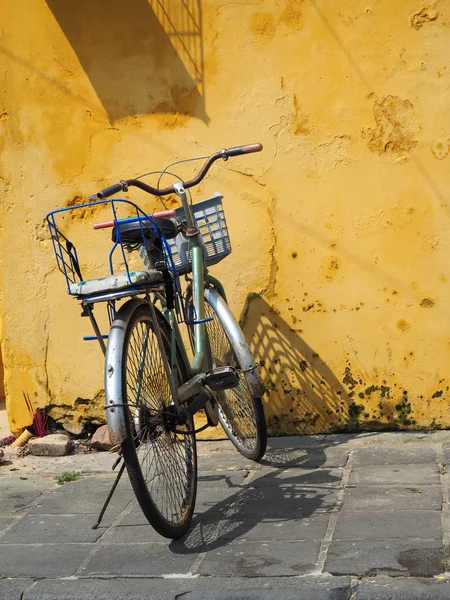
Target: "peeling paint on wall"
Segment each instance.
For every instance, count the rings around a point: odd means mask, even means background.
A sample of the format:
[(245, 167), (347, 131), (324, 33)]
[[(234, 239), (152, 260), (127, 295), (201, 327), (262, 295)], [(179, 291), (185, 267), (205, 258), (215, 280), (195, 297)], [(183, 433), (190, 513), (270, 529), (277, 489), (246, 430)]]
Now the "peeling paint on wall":
[(425, 25), (432, 22), (436, 21), (439, 15), (436, 6), (426, 7), (422, 8), (419, 12), (413, 15), (411, 19), (411, 26), (415, 28), (415, 29), (419, 29)]
[(412, 103), (408, 100), (402, 100), (396, 96), (388, 96), (380, 102), (375, 102), (374, 111), (374, 116), (376, 123), (376, 129), (369, 128), (363, 132), (363, 136), (367, 141), (368, 146), (371, 151), (390, 158), (395, 162), (405, 162), (412, 154), (418, 143), (417, 137), (421, 129), (416, 117)]

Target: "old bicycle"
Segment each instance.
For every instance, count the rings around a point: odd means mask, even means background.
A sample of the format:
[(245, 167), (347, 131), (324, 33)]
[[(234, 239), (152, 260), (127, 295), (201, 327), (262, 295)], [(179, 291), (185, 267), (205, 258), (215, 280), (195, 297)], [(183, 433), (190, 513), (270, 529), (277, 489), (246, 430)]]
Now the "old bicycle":
[[(215, 161), (263, 150), (260, 143), (221, 150), (208, 157), (196, 177), (186, 183), (180, 180), (165, 188), (152, 187), (138, 178), (119, 181), (88, 198), (94, 202), (51, 211), (47, 218), (58, 267), (66, 279), (67, 291), (81, 302), (83, 315), (90, 318), (97, 339), (105, 355), (105, 408), (110, 437), (120, 448), (135, 495), (148, 521), (163, 536), (175, 538), (185, 534), (193, 514), (197, 488), (196, 432), (193, 417), (201, 408), (205, 410), (208, 426), (221, 425), (236, 448), (247, 458), (258, 461), (265, 452), (267, 435), (262, 400), (264, 387), (242, 332), (227, 305), (224, 286), (208, 272), (207, 267), (227, 257), (231, 247), (220, 194), (192, 205), (187, 192), (202, 180)], [(95, 229), (112, 228), (112, 249), (109, 256), (110, 275), (94, 279), (83, 279), (76, 247), (63, 233), (57, 222), (63, 212), (84, 209), (102, 204), (110, 206), (113, 220), (93, 225)], [(130, 200), (110, 197), (135, 187), (158, 197), (176, 194), (181, 204), (177, 209), (148, 215)], [(99, 302), (106, 306), (110, 327), (109, 335), (102, 335), (93, 310)], [(132, 269), (129, 264), (129, 252), (138, 252), (146, 268)], [(189, 360), (179, 324), (186, 325), (194, 359)], [(114, 264), (118, 255), (125, 271), (117, 272)], [(187, 281), (183, 287), (181, 276)]]

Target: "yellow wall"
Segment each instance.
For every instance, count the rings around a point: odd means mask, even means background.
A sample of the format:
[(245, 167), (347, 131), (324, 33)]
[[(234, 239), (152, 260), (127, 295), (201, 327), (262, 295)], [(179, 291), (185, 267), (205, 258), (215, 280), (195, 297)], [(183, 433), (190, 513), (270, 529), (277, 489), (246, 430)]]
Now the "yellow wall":
[[(237, 144), (262, 141), (265, 152), (222, 163), (201, 186), (199, 198), (219, 189), (224, 195), (234, 252), (211, 272), (226, 280), (232, 307), (242, 318), (269, 389), (265, 405), (271, 432), (313, 432), (369, 426), (449, 426), (450, 336), (450, 200), (449, 47), (450, 0), (427, 4), (414, 0), (245, 0), (173, 1), (165, 0), (18, 0), (1, 4), (0, 77), (0, 117), (1, 339), (10, 427), (16, 432), (30, 422), (21, 391), (27, 391), (39, 407), (49, 404), (70, 430), (78, 432), (84, 419), (102, 419), (102, 357), (97, 347), (80, 339), (90, 328), (73, 299), (65, 295), (63, 277), (56, 271), (43, 216), (51, 209), (77, 202), (106, 184), (163, 166), (171, 160), (208, 153)], [(79, 237), (81, 262), (88, 275), (101, 271), (108, 234), (91, 232), (92, 214), (65, 219), (69, 236)], [(160, 205), (138, 192), (132, 196), (150, 210)], [(196, 168), (189, 164), (178, 171), (188, 178)]]

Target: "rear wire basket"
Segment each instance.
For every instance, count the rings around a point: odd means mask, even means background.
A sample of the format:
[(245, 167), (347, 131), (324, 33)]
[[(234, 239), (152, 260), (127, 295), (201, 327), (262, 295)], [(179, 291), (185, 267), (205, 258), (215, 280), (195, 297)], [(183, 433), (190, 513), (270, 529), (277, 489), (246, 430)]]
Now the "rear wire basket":
[[(219, 262), (231, 253), (231, 245), (226, 221), (222, 203), (223, 196), (216, 192), (213, 196), (208, 199), (195, 203), (191, 207), (194, 219), (200, 232), (205, 252), (206, 265), (212, 265)], [(167, 240), (171, 253), (176, 272), (182, 274), (191, 271), (191, 252), (189, 239), (181, 233), (174, 238)], [(183, 206), (176, 209), (176, 218), (182, 222), (185, 218)]]

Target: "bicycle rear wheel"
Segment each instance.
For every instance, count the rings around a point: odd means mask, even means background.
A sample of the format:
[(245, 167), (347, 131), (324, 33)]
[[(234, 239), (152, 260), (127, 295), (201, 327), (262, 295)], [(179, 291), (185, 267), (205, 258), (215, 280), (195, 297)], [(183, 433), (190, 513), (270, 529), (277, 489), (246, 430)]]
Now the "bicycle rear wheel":
[[(141, 303), (131, 314), (125, 326), (122, 355), (122, 394), (126, 416), (127, 439), (122, 443), (123, 455), (132, 486), (143, 513), (157, 532), (166, 537), (175, 538), (182, 536), (188, 528), (194, 511), (197, 485), (197, 456), (193, 420), (189, 419), (185, 425), (174, 425), (175, 407), (159, 346), (149, 306)], [(166, 353), (170, 358), (170, 328), (161, 316), (158, 320)], [(177, 375), (179, 384), (187, 378), (181, 359), (177, 357)]]
[[(245, 373), (241, 373), (239, 379), (239, 385), (235, 388), (224, 390), (216, 394), (219, 406), (219, 420), (225, 432), (230, 440), (242, 455), (251, 460), (258, 461), (265, 453), (267, 442), (267, 436), (266, 423), (261, 398), (254, 396), (247, 382)], [(235, 367), (239, 371), (242, 367), (233, 348), (232, 344), (219, 318), (210, 302), (205, 297), (205, 317), (212, 320), (205, 323), (214, 367), (227, 365)]]

